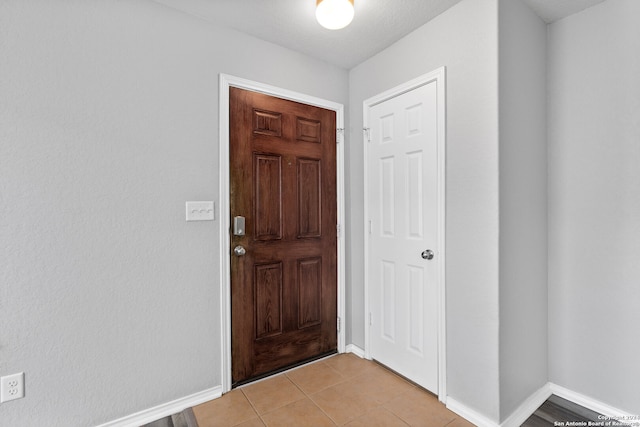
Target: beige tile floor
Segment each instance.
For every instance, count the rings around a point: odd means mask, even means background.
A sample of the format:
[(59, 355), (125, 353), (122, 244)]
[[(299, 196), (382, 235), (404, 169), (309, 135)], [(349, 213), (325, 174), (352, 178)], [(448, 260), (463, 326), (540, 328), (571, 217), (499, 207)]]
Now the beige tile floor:
[(360, 358), (352, 354), (341, 354), (238, 388), (217, 399), (192, 408), (200, 427), (227, 427), (288, 426), (296, 427), (349, 426), (384, 427), (405, 426), (446, 427), (468, 427), (472, 424), (445, 408), (436, 397), (377, 364)]

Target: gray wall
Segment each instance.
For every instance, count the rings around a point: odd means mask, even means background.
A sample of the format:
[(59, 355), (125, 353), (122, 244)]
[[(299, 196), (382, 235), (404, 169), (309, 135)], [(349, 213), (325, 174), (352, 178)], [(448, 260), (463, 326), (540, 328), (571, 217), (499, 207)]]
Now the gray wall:
[(638, 329), (640, 322), (640, 27), (640, 3), (636, 0), (609, 0), (549, 26), (549, 132), (549, 337), (550, 380), (554, 383), (634, 414), (640, 413), (640, 389), (637, 381), (640, 376)]
[(547, 178), (546, 115), (546, 24), (519, 0), (500, 0), (499, 23), (500, 201), (500, 412), (503, 420), (532, 394), (547, 383)]
[[(497, 0), (465, 0), (377, 55), (351, 70), (350, 79), (351, 143), (349, 147), (350, 211), (350, 236), (354, 249), (363, 246), (363, 179), (362, 104), (365, 99), (442, 66), (447, 66), (447, 218), (447, 331), (448, 395), (467, 406), (495, 420), (499, 418), (498, 359), (498, 115)], [(356, 345), (364, 346), (364, 301), (363, 280), (364, 262), (361, 251), (355, 251), (351, 261), (350, 280), (351, 286), (352, 340)]]
[(348, 76), (346, 71), (247, 36), (219, 28), (146, 0), (116, 1), (88, 1), (4, 0), (0, 6), (0, 243), (0, 376), (25, 371), (27, 398), (0, 405), (0, 426), (88, 426), (110, 421), (220, 384), (218, 245), (218, 222), (185, 223), (184, 215), (185, 200), (218, 200), (218, 73), (224, 72), (347, 104)]
[[(367, 98), (443, 65), (447, 67), (447, 290), (448, 396), (492, 419), (503, 419), (543, 382), (548, 353), (548, 380), (632, 413), (639, 413), (640, 392), (629, 378), (639, 378), (637, 332), (640, 297), (640, 168), (640, 60), (640, 4), (635, 0), (612, 0), (550, 25), (548, 32), (548, 225), (545, 221), (543, 105), (541, 24), (518, 0), (466, 0), (351, 71), (346, 71), (262, 41), (206, 23), (146, 0), (86, 2), (78, 0), (5, 0), (0, 3), (0, 353), (0, 375), (26, 371), (27, 398), (0, 405), (0, 425), (95, 425), (221, 384), (217, 222), (184, 223), (184, 200), (218, 200), (218, 73), (223, 72), (347, 104), (347, 342), (364, 347), (362, 102)], [(548, 349), (545, 342), (545, 256), (548, 227)]]

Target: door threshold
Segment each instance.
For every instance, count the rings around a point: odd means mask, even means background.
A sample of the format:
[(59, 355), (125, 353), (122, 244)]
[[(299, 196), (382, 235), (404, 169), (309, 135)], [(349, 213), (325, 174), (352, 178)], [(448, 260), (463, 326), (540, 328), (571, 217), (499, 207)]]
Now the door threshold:
[(401, 378), (409, 383), (425, 392), (426, 392), (438, 398), (438, 394), (432, 391), (417, 383), (410, 378), (400, 373), (381, 362), (375, 359), (371, 360), (380, 367)]
[(334, 356), (338, 354), (338, 350), (332, 350), (332, 351), (308, 358), (303, 360), (269, 372), (232, 384), (232, 389), (241, 388), (245, 386), (260, 382), (280, 374), (292, 371), (311, 364), (316, 363)]

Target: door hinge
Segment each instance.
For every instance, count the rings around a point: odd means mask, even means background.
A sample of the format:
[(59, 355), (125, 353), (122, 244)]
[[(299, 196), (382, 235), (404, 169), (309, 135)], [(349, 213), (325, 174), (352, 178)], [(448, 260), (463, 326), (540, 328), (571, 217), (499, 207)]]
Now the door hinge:
[(371, 327), (372, 323), (372, 314), (370, 311), (369, 316), (369, 324)]
[(372, 234), (372, 222), (370, 219), (368, 222), (369, 230), (368, 232), (370, 233), (368, 234)]
[(344, 137), (344, 128), (336, 128), (336, 143), (339, 144), (340, 142), (341, 137)]
[(336, 227), (337, 231), (337, 235), (338, 239), (340, 238), (341, 234), (341, 229), (340, 224), (337, 224)]
[(363, 131), (366, 139), (367, 139), (367, 142), (371, 142), (370, 128), (368, 127), (363, 127)]
[(341, 328), (341, 318), (339, 317), (337, 317), (337, 331), (340, 332)]

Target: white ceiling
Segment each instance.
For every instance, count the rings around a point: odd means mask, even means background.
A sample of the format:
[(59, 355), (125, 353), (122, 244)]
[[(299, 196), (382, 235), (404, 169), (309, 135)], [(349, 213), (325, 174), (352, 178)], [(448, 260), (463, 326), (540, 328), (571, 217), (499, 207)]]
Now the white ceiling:
[(606, 0), (522, 0), (546, 22), (550, 23), (588, 8)]
[[(349, 69), (377, 53), (462, 0), (355, 0), (355, 19), (346, 29), (332, 31), (322, 28), (315, 20), (315, 0), (153, 0), (177, 10), (188, 13), (217, 24), (222, 25), (345, 68)], [(605, 0), (524, 0), (545, 22), (552, 22)]]

